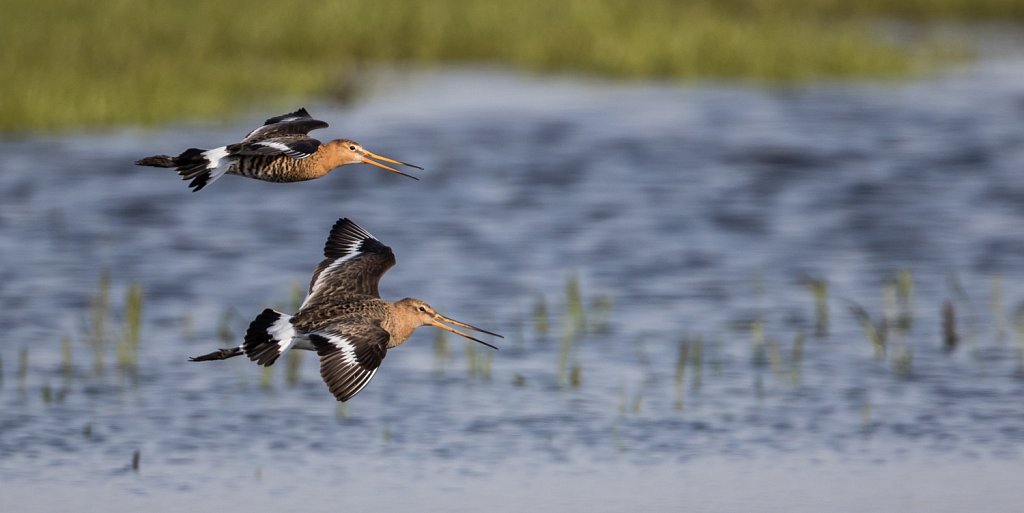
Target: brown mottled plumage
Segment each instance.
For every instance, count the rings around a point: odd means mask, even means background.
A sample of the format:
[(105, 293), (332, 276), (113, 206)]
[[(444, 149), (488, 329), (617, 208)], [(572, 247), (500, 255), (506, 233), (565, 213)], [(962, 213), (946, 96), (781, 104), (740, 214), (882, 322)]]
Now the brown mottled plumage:
[(175, 168), (184, 180), (191, 180), (190, 187), (197, 191), (226, 174), (238, 175), (271, 182), (292, 182), (310, 180), (322, 177), (338, 167), (349, 164), (365, 163), (412, 178), (418, 179), (381, 163), (376, 160), (422, 169), (417, 166), (375, 154), (364, 149), (360, 144), (348, 139), (338, 139), (323, 143), (307, 135), (310, 130), (329, 127), (326, 122), (313, 119), (304, 108), (291, 113), (268, 119), (264, 125), (251, 131), (241, 142), (208, 150), (191, 148), (174, 157), (163, 155), (150, 156), (136, 161), (137, 165), (170, 168)]
[(321, 359), (321, 375), (333, 395), (340, 401), (346, 401), (360, 391), (374, 375), (388, 349), (396, 347), (406, 341), (418, 327), (428, 325), (444, 329), (496, 349), (496, 347), (444, 324), (451, 324), (495, 336), (499, 335), (441, 315), (424, 301), (412, 297), (389, 303), (379, 297), (378, 284), (381, 276), (396, 263), (392, 250), (350, 220), (341, 218), (333, 227), (324, 249), (324, 258), (314, 272), (307, 297), (296, 314), (291, 316), (269, 309), (264, 310), (250, 325), (242, 345), (195, 357), (191, 361), (221, 360), (244, 354), (259, 365), (270, 366), (284, 352), (291, 349), (315, 350)]

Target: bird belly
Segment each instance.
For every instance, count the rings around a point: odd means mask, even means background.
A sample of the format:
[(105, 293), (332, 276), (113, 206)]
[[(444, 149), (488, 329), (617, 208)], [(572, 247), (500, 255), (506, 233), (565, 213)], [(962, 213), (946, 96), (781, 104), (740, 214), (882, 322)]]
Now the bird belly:
[(229, 173), (270, 182), (296, 182), (314, 179), (320, 176), (309, 169), (309, 165), (305, 159), (300, 160), (285, 156), (273, 156), (247, 155), (239, 158), (232, 164)]

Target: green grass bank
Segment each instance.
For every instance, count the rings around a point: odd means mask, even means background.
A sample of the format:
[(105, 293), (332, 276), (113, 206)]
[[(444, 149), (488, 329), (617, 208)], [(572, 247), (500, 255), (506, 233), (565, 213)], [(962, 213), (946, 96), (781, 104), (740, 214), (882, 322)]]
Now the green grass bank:
[(360, 63), (496, 62), (528, 70), (569, 72), (625, 78), (716, 79), (780, 82), (855, 77), (900, 77), (970, 56), (969, 46), (934, 40), (918, 29), (912, 37), (887, 37), (880, 21), (901, 21), (925, 28), (933, 21), (1024, 20), (1024, 3), (1019, 0), (713, 0), (669, 1), (583, 0), (494, 2), (487, 0), (386, 1), (354, 0), (299, 3), (247, 0), (198, 1), (56, 0), (45, 2), (0, 0), (0, 116), (0, 132), (59, 131), (120, 124), (152, 124), (176, 119), (214, 118), (258, 104), (267, 112), (286, 107), (296, 98), (339, 94), (345, 84), (359, 81), (353, 76)]

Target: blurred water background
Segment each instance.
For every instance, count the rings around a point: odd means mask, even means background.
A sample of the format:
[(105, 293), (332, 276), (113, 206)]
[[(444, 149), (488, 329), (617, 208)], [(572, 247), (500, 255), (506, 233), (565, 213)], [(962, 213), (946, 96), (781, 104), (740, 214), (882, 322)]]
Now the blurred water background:
[[(177, 121), (149, 129), (125, 127), (58, 135), (16, 134), (0, 140), (0, 326), (0, 510), (13, 511), (251, 510), (368, 508), (461, 511), (668, 511), (1011, 511), (1024, 497), (1018, 478), (1024, 450), (1024, 210), (1024, 63), (1011, 36), (984, 60), (901, 81), (865, 79), (767, 86), (729, 82), (622, 82), (569, 75), (537, 76), (491, 66), (365, 69), (359, 99), (346, 105), (325, 98), (219, 121)], [(320, 380), (313, 354), (282, 360), (267, 373), (244, 359), (198, 364), (186, 357), (239, 343), (249, 320), (266, 306), (294, 310), (333, 221), (350, 216), (396, 251), (398, 263), (380, 283), (384, 298), (422, 297), (446, 314), (506, 335), (499, 353), (425, 328), (389, 355), (371, 384), (350, 402), (338, 406)], [(233, 142), (265, 118), (302, 106), (332, 125), (319, 138), (350, 137), (376, 152), (425, 166), (419, 182), (354, 165), (316, 181), (283, 186), (228, 176), (195, 195), (171, 171), (133, 166), (138, 157)]]

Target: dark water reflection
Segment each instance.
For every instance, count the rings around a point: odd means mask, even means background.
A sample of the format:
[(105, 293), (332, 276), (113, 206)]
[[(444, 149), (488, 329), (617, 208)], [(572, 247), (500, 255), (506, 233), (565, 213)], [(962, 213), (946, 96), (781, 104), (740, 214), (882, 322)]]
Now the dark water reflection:
[[(420, 183), (351, 166), (320, 181), (282, 186), (229, 177), (194, 195), (170, 173), (131, 166), (138, 156), (233, 139), (272, 111), (225, 125), (182, 125), (153, 130), (0, 142), (0, 322), (5, 328), (0, 395), (0, 476), (16, 510), (78, 504), (81, 509), (130, 510), (151, 500), (268, 511), (299, 501), (316, 510), (348, 505), (513, 510), (536, 506), (565, 511), (641, 504), (662, 510), (688, 503), (726, 512), (769, 504), (791, 511), (843, 510), (842, 503), (931, 512), (997, 505), (1024, 498), (1003, 476), (1019, 464), (1024, 443), (1020, 331), (1014, 320), (1024, 298), (1024, 233), (1019, 229), (1024, 193), (1024, 72), (1019, 62), (1002, 62), (911, 84), (814, 86), (787, 90), (599, 84), (470, 71), (382, 78), (372, 97), (349, 109), (309, 105), (333, 126), (321, 136), (352, 136), (371, 149), (425, 166)], [(385, 297), (420, 296), (452, 315), (509, 335), (499, 354), (470, 356), (462, 342), (450, 340), (446, 358), (434, 352), (435, 334), (425, 331), (388, 357), (373, 383), (339, 413), (306, 355), (297, 385), (287, 386), (280, 367), (264, 386), (259, 370), (243, 361), (189, 365), (184, 356), (216, 348), (223, 318), (235, 337), (262, 307), (287, 304), (291, 286), (306, 283), (331, 223), (350, 216), (394, 248), (400, 261), (381, 284)], [(110, 270), (115, 313), (132, 280), (145, 288), (142, 355), (136, 377), (119, 375), (108, 346), (105, 374), (97, 376), (87, 342), (88, 306), (103, 270)], [(577, 336), (568, 361), (579, 369), (580, 387), (559, 376), (568, 278), (579, 275), (585, 305), (610, 297), (613, 305), (607, 326)], [(876, 322), (889, 315), (888, 352), (878, 359), (848, 305), (861, 304)], [(809, 278), (828, 281), (830, 322), (826, 337), (817, 337)], [(899, 300), (891, 283), (902, 269), (913, 274), (910, 329), (898, 329)], [(942, 348), (941, 306), (953, 303), (961, 345), (948, 355)], [(550, 332), (538, 334), (531, 312), (541, 296), (552, 314)], [(61, 336), (73, 338), (74, 372), (62, 373)], [(689, 340), (691, 365), (677, 378), (681, 340)], [(18, 377), (22, 348), (29, 349), (28, 374)], [(140, 473), (130, 470), (131, 454), (142, 452)], [(943, 489), (966, 485), (966, 492), (949, 499)], [(634, 503), (621, 501), (631, 489), (646, 494)], [(122, 320), (115, 314), (110, 332), (115, 340)]]

